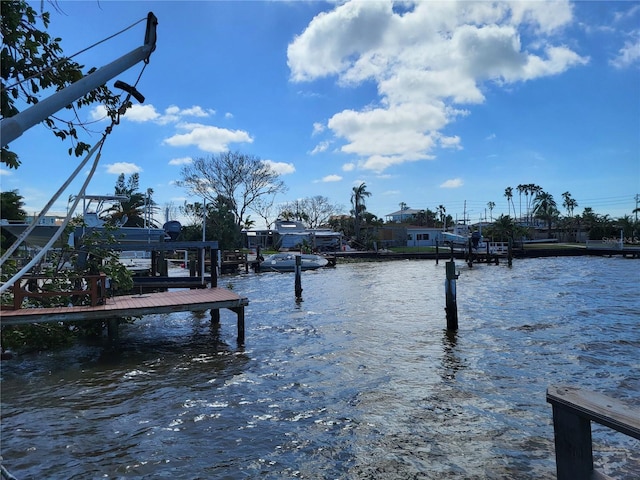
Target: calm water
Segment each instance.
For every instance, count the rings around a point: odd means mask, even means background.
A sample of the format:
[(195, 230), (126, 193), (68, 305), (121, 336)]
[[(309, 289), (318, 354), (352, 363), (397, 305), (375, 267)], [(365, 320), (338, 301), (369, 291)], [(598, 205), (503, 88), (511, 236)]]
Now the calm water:
[[(640, 408), (640, 262), (618, 258), (554, 258), (515, 261), (514, 267), (481, 265), (469, 270), (463, 267), (458, 283), (459, 332), (448, 336), (444, 311), (444, 265), (429, 261), (347, 264), (303, 275), (304, 302), (295, 303), (293, 274), (264, 273), (222, 277), (220, 284), (249, 297), (246, 347), (237, 348), (234, 313), (223, 311), (220, 331), (210, 329), (208, 312), (149, 316), (121, 328), (121, 349), (112, 352), (99, 345), (79, 344), (66, 350), (18, 357), (1, 365), (2, 454), (6, 468), (20, 479), (66, 478), (277, 479), (299, 478), (348, 479), (535, 479), (556, 477), (550, 405), (544, 395), (549, 384), (573, 384), (610, 394)], [(640, 469), (640, 442), (594, 425), (594, 453), (601, 470), (620, 478), (636, 478)]]

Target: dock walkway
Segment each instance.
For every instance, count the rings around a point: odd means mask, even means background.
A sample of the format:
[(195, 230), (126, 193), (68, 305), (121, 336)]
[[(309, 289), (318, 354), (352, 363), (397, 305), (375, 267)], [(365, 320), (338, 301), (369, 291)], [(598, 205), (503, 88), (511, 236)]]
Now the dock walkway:
[(119, 296), (108, 298), (104, 304), (95, 306), (79, 306), (46, 308), (4, 309), (0, 310), (0, 322), (1, 326), (10, 325), (20, 325), (34, 323), (70, 321), (112, 321), (122, 317), (137, 316), (184, 311), (198, 311), (210, 309), (213, 322), (219, 321), (219, 309), (229, 309), (237, 314), (237, 335), (238, 343), (244, 343), (244, 308), (249, 302), (246, 297), (242, 297), (229, 290), (221, 288), (203, 288), (201, 289), (181, 290), (135, 295)]

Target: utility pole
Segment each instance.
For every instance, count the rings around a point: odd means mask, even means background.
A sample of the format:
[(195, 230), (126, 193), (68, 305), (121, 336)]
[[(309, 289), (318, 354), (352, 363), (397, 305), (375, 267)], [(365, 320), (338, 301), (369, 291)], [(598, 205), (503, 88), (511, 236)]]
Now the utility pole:
[(640, 194), (636, 194), (635, 197), (636, 206), (634, 212), (635, 210), (635, 221), (637, 224), (638, 220), (638, 205), (640, 201)]

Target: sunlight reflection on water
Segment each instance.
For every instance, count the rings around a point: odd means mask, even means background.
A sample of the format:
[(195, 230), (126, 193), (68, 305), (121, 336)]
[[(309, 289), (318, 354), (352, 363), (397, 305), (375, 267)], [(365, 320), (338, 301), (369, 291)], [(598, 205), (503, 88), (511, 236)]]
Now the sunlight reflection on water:
[[(629, 273), (633, 260), (590, 258), (518, 260), (513, 267), (481, 265), (470, 270), (464, 266), (458, 283), (460, 330), (453, 334), (445, 332), (444, 297), (444, 265), (428, 261), (344, 264), (303, 275), (304, 301), (295, 303), (293, 275), (270, 273), (224, 277), (222, 284), (251, 299), (247, 312), (247, 347), (235, 347), (235, 316), (223, 311), (221, 331), (211, 330), (206, 314), (152, 315), (122, 328), (120, 350), (110, 351), (80, 343), (67, 350), (26, 356), (2, 365), (2, 454), (7, 468), (20, 478), (398, 478), (555, 478), (551, 408), (544, 399), (548, 384), (575, 384), (620, 397), (640, 407), (640, 334), (638, 329), (640, 282)], [(638, 442), (594, 427), (594, 450), (602, 470), (619, 478), (631, 478), (640, 468)]]

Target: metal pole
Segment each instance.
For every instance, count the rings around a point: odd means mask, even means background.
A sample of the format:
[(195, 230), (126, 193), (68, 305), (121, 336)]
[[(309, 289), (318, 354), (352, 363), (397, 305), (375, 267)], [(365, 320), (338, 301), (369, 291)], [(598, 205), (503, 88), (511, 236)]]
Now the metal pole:
[(109, 80), (141, 61), (147, 59), (155, 49), (157, 19), (153, 13), (149, 12), (147, 20), (147, 32), (145, 36), (145, 44), (85, 77), (12, 117), (0, 120), (0, 135), (2, 146), (7, 145), (22, 135), (25, 131), (49, 117), (58, 111), (71, 104), (79, 98), (104, 84)]

